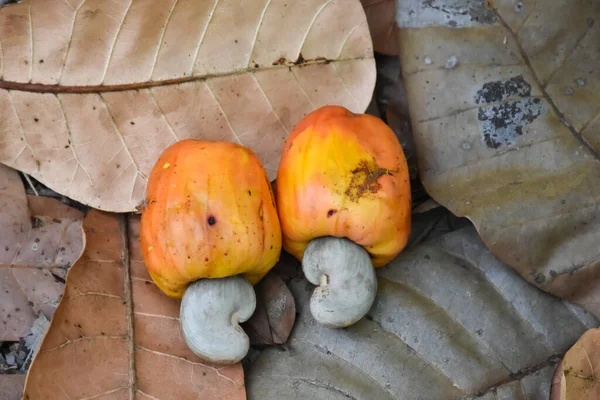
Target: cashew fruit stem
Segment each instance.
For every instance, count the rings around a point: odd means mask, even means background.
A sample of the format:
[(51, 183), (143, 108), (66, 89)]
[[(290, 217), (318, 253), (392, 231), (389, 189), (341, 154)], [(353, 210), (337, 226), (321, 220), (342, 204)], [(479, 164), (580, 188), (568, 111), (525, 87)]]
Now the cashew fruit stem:
[(312, 240), (306, 248), (302, 261), (303, 272), (308, 280), (316, 286), (310, 301), (310, 309), (313, 316), (319, 323), (332, 328), (341, 328), (349, 326), (355, 323), (368, 313), (374, 301), (377, 290), (377, 280), (374, 268), (369, 255), (363, 247), (345, 238), (327, 237), (321, 237)]
[(249, 338), (238, 323), (248, 320), (254, 313), (256, 306), (256, 296), (252, 285), (245, 279), (239, 276), (225, 278), (203, 279), (196, 281), (189, 285), (183, 296), (180, 308), (180, 325), (185, 342), (192, 351), (201, 358), (207, 361), (218, 364), (231, 364), (239, 361), (245, 357), (249, 349)]

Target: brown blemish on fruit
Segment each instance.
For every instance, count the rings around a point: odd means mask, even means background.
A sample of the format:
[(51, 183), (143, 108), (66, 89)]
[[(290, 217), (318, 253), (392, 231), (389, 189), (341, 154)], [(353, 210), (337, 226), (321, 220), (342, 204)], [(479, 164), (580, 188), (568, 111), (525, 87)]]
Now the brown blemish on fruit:
[(327, 214), (327, 216), (328, 218), (332, 216), (336, 213), (337, 213), (337, 210), (331, 209), (330, 209)]
[(388, 169), (378, 167), (374, 159), (371, 163), (365, 160), (361, 160), (356, 168), (351, 171), (352, 177), (349, 185), (344, 194), (352, 201), (357, 202), (360, 198), (369, 193), (377, 193), (381, 189), (381, 185), (378, 181), (379, 178), (384, 175), (393, 175), (391, 171)]

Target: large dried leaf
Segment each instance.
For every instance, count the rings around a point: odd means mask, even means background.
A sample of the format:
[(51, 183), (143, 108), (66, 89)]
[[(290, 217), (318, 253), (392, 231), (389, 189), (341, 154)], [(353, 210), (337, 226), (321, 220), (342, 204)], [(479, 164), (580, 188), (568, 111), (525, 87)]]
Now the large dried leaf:
[(399, 45), (398, 30), (395, 17), (395, 0), (361, 0), (364, 7), (372, 38), (375, 51), (386, 55), (395, 56), (399, 55), (400, 51)]
[(25, 0), (0, 9), (0, 161), (30, 174), (54, 190), (96, 208), (113, 211), (133, 211), (143, 198), (148, 173), (161, 152), (174, 141), (190, 138), (239, 142), (251, 148), (258, 154), (271, 178), (275, 177), (281, 150), (288, 133), (305, 114), (322, 105), (339, 104), (359, 113), (365, 110), (371, 98), (375, 77), (372, 43), (364, 12), (359, 0), (255, 0), (242, 2), (234, 0), (191, 1), (187, 0), (164, 0), (107, 2), (102, 0)]
[(236, 400), (246, 398), (241, 364), (223, 367), (204, 364), (188, 349), (179, 330), (179, 302), (164, 295), (152, 282), (147, 272), (139, 247), (139, 218), (111, 215), (92, 210), (85, 218), (83, 223), (86, 236), (86, 246), (83, 254), (69, 272), (64, 297), (55, 313), (49, 329), (27, 376), (24, 397), (31, 399), (78, 399), (82, 398), (139, 399), (184, 399), (191, 398)]
[(309, 300), (314, 287), (303, 279), (294, 279), (291, 284), (299, 314), (292, 334), (285, 348), (269, 348), (263, 351), (251, 367), (246, 378), (249, 399), (277, 399), (290, 398), (292, 392), (294, 399), (454, 399), (472, 395), (487, 400), (516, 399), (547, 400), (555, 355), (563, 353), (590, 327), (598, 326), (598, 320), (580, 308), (543, 292), (523, 280), (517, 273), (490, 254), (473, 228), (469, 227), (439, 237), (402, 253), (386, 267), (378, 270), (378, 293), (373, 307), (365, 318), (351, 327), (342, 330), (328, 329), (318, 324), (310, 315)]
[(591, 329), (583, 334), (577, 342), (565, 355), (563, 359), (558, 365), (554, 376), (550, 398), (552, 400), (595, 400), (600, 398), (600, 329)]
[(82, 213), (51, 198), (27, 196), (18, 173), (10, 168), (0, 165), (0, 246), (0, 341), (18, 341), (29, 332), (39, 313), (50, 319), (62, 296), (64, 285), (63, 279), (69, 267), (79, 256), (83, 249), (83, 234), (81, 229)]
[[(518, 270), (521, 275), (542, 289), (580, 304), (600, 317), (600, 129), (600, 2), (583, 0), (536, 1), (518, 2), (511, 0), (461, 0), (446, 2), (413, 0), (398, 2), (398, 19), (402, 49), (401, 59), (409, 101), (420, 172), (426, 189), (434, 199), (457, 215), (471, 219), (486, 244), (495, 255)], [(496, 10), (487, 7), (492, 3)]]

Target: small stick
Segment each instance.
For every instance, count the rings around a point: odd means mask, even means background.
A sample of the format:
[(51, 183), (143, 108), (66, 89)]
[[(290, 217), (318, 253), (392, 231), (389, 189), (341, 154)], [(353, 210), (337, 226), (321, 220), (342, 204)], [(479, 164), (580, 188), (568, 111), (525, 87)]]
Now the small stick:
[(39, 194), (32, 182), (28, 174), (24, 173), (23, 174), (26, 180), (36, 196), (39, 196)]

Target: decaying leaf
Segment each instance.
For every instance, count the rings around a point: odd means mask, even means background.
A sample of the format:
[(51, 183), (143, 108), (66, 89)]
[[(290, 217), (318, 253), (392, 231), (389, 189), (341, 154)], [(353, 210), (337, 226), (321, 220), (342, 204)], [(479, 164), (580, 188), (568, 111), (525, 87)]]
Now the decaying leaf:
[(24, 385), (25, 375), (3, 375), (0, 381), (0, 400), (22, 400), (22, 389)]
[(473, 228), (469, 227), (439, 237), (402, 253), (386, 267), (378, 270), (378, 295), (368, 316), (351, 327), (341, 330), (328, 329), (316, 323), (310, 314), (309, 302), (314, 286), (301, 279), (292, 279), (291, 286), (299, 313), (292, 335), (284, 348), (266, 348), (252, 365), (247, 376), (248, 399), (280, 399), (293, 392), (296, 399), (454, 399), (471, 396), (489, 400), (514, 399), (547, 400), (556, 354), (562, 354), (589, 328), (598, 326), (599, 321), (579, 307), (549, 295), (529, 284), (509, 267), (491, 255)]
[(375, 69), (371, 39), (364, 12), (358, 0), (255, 0), (243, 2), (227, 0), (195, 1), (164, 0), (107, 2), (100, 0), (24, 0), (0, 9), (0, 161), (29, 174), (56, 191), (89, 206), (108, 211), (133, 211), (143, 198), (148, 173), (161, 152), (174, 141), (189, 138), (232, 141), (246, 145), (257, 153), (270, 177), (274, 179), (282, 147), (288, 133), (305, 114), (322, 105), (337, 104), (362, 113), (370, 102), (375, 79)]
[(17, 172), (0, 164), (0, 244), (0, 341), (18, 341), (28, 333), (40, 312), (49, 320), (62, 297), (64, 286), (64, 278), (69, 267), (79, 256), (83, 249), (83, 236), (81, 228), (82, 213), (51, 198), (27, 196)]
[(550, 400), (594, 400), (600, 398), (600, 329), (591, 329), (584, 333), (574, 346), (566, 353), (563, 359), (557, 366), (553, 381)]
[(177, 399), (192, 398), (213, 399), (245, 399), (244, 379), (241, 364), (219, 367), (202, 363), (187, 347), (179, 330), (179, 302), (165, 296), (151, 281), (144, 264), (139, 247), (139, 218), (113, 215), (94, 210), (87, 214), (83, 222), (86, 239), (86, 247), (81, 257), (69, 271), (64, 296), (56, 312), (40, 349), (31, 366), (26, 382), (24, 396), (31, 399), (53, 398), (58, 399), (93, 398), (128, 399)]
[(365, 10), (372, 38), (375, 51), (387, 55), (396, 56), (400, 53), (398, 34), (398, 27), (395, 18), (395, 0), (360, 0)]
[(397, 17), (400, 30), (402, 67), (409, 101), (420, 174), (426, 189), (434, 199), (457, 215), (471, 219), (486, 244), (497, 257), (517, 269), (522, 276), (542, 289), (582, 305), (600, 318), (600, 94), (600, 3), (596, 1), (553, 1), (551, 6), (542, 1), (516, 2), (512, 0), (476, 1), (458, 1), (440, 8), (442, 1), (400, 1)]
[(286, 342), (294, 325), (296, 310), (293, 296), (289, 289), (278, 274), (275, 266), (255, 287), (257, 301), (256, 310), (252, 316), (243, 326), (250, 339), (251, 345), (263, 345), (282, 344)]

